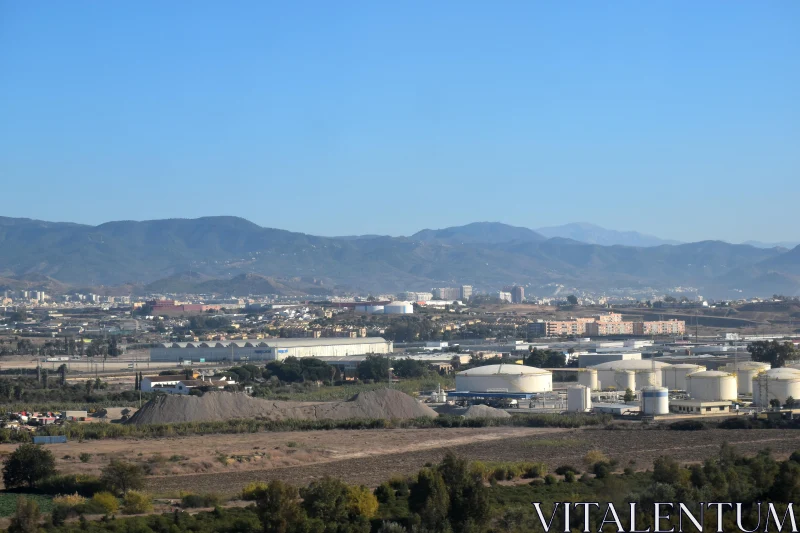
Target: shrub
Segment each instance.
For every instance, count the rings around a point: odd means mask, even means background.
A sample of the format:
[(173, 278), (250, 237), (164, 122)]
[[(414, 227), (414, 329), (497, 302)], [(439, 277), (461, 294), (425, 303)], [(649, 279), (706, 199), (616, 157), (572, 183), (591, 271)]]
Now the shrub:
[(79, 455), (79, 460), (83, 463), (88, 463), (92, 456), (93, 455), (88, 453), (84, 452)]
[(116, 513), (119, 508), (119, 501), (114, 495), (109, 492), (103, 491), (105, 492), (99, 492), (94, 495), (88, 505), (92, 512), (100, 513), (108, 515)]
[(259, 494), (267, 489), (267, 484), (263, 482), (250, 482), (242, 489), (241, 498), (247, 501), (254, 501), (258, 499)]
[(576, 476), (575, 472), (571, 471), (566, 471), (564, 475), (564, 478), (565, 482), (570, 483), (574, 483), (576, 480)]
[(752, 429), (753, 425), (752, 421), (746, 417), (732, 417), (725, 420), (719, 423), (717, 427), (720, 429)]
[(54, 505), (65, 507), (72, 509), (84, 505), (86, 501), (86, 498), (76, 493), (69, 495), (64, 495), (56, 496), (53, 500)]
[(103, 483), (98, 477), (89, 475), (77, 474), (79, 475), (72, 474), (70, 475), (58, 475), (52, 476), (40, 482), (38, 489), (41, 493), (54, 495), (63, 494), (71, 494), (76, 493), (85, 497), (90, 497), (103, 490)]
[(131, 490), (138, 490), (144, 487), (144, 471), (139, 465), (115, 459), (112, 459), (110, 463), (102, 470), (102, 481), (107, 490), (120, 494), (125, 494)]
[(383, 483), (375, 489), (374, 494), (377, 499), (379, 503), (387, 504), (394, 500), (395, 500), (395, 492), (393, 488), (387, 483)]
[(522, 477), (527, 478), (535, 478), (543, 476), (546, 473), (547, 469), (546, 465), (543, 463), (526, 463), (524, 466), (524, 471)]
[(375, 495), (365, 486), (351, 486), (348, 488), (349, 510), (354, 516), (362, 516), (369, 519), (376, 515), (379, 507), (379, 502)]
[(668, 426), (670, 430), (685, 431), (693, 431), (702, 430), (706, 429), (706, 425), (702, 422), (697, 420), (685, 420), (679, 421), (673, 423)]
[(561, 475), (565, 475), (569, 472), (576, 474), (580, 473), (579, 469), (571, 465), (562, 465), (555, 469), (555, 474)]
[(593, 468), (595, 464), (603, 462), (604, 463), (608, 463), (609, 461), (608, 457), (600, 450), (595, 449), (588, 451), (584, 458), (584, 461), (589, 468)]
[(611, 467), (609, 463), (605, 462), (598, 462), (593, 465), (593, 472), (597, 478), (601, 479), (605, 478), (609, 476), (611, 472)]
[(545, 476), (544, 481), (546, 485), (554, 485), (558, 482), (557, 478), (553, 475), (549, 474)]
[(152, 500), (149, 494), (134, 490), (130, 490), (125, 493), (123, 500), (123, 512), (126, 514), (141, 514), (151, 512), (153, 508)]
[(223, 503), (223, 498), (217, 494), (212, 493), (208, 494), (186, 494), (181, 497), (181, 506), (185, 508), (215, 507)]

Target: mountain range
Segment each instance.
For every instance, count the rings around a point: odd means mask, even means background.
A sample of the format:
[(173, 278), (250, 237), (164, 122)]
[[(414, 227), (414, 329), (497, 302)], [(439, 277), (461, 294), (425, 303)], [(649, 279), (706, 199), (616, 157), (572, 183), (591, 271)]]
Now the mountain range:
[[(108, 222), (97, 226), (0, 217), (0, 288), (37, 279), (73, 286), (88, 286), (134, 284), (145, 292), (207, 292), (242, 295), (249, 293), (302, 294), (328, 294), (341, 291), (384, 292), (469, 284), (484, 290), (494, 290), (511, 283), (527, 284), (533, 288), (556, 284), (597, 291), (650, 287), (661, 290), (677, 286), (693, 286), (708, 296), (721, 298), (747, 295), (800, 294), (800, 248), (766, 248), (715, 241), (676, 244), (658, 243), (655, 237), (578, 224), (534, 230), (487, 221), (436, 230), (426, 229), (408, 237), (375, 236), (323, 237), (263, 227), (237, 217)], [(625, 245), (613, 240), (631, 239), (639, 245)], [(598, 242), (583, 242), (575, 237)]]

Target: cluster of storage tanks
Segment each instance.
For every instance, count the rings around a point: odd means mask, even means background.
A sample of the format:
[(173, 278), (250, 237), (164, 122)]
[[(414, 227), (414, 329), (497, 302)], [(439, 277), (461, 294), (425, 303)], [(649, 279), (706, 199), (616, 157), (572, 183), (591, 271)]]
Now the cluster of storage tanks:
[[(707, 370), (705, 366), (685, 363), (676, 364), (639, 360), (621, 360), (601, 364), (578, 370), (578, 385), (568, 388), (567, 398), (569, 410), (587, 410), (591, 408), (591, 391), (612, 388), (622, 391), (629, 389), (640, 392), (643, 413), (662, 414), (668, 412), (669, 390), (685, 391), (691, 399), (701, 401), (736, 401), (739, 397), (752, 395), (754, 405), (768, 408), (770, 400), (778, 400), (783, 406), (790, 396), (800, 401), (800, 364), (783, 368), (771, 369), (769, 364), (749, 361), (726, 365), (720, 370)], [(535, 393), (552, 391), (552, 372), (543, 369), (515, 364), (500, 364), (477, 367), (456, 374), (456, 389), (460, 391), (487, 392)]]

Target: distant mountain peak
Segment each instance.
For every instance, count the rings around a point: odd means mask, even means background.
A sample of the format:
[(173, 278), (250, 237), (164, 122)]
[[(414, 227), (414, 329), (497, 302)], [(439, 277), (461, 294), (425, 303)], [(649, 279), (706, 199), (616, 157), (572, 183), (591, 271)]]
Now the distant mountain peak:
[(475, 222), (460, 226), (456, 226), (439, 229), (424, 229), (411, 236), (411, 240), (427, 242), (438, 242), (454, 244), (468, 243), (475, 244), (497, 244), (511, 242), (538, 242), (544, 240), (543, 236), (528, 228), (514, 226), (498, 222)]
[(649, 247), (667, 244), (680, 244), (679, 241), (664, 239), (635, 231), (621, 231), (607, 229), (592, 223), (584, 222), (577, 222), (562, 225), (539, 228), (535, 231), (549, 238), (558, 237), (570, 239), (589, 244), (595, 244), (607, 246), (618, 245), (640, 247)]

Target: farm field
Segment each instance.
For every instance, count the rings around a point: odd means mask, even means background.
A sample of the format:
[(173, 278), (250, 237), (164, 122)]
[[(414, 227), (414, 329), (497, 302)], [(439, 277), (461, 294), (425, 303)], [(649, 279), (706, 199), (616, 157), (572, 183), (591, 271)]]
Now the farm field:
[[(682, 462), (700, 461), (717, 453), (720, 444), (727, 441), (746, 456), (766, 447), (772, 449), (776, 458), (785, 458), (800, 447), (800, 431), (775, 429), (678, 431), (632, 427), (614, 430), (591, 428), (576, 429), (500, 427), (493, 428), (407, 429), (379, 430), (340, 430), (196, 436), (158, 439), (124, 439), (77, 442), (48, 446), (56, 456), (57, 466), (62, 472), (96, 474), (113, 457), (135, 462), (144, 466), (148, 474), (148, 489), (157, 494), (171, 494), (182, 490), (235, 494), (250, 481), (278, 478), (301, 486), (326, 474), (339, 477), (348, 482), (374, 486), (394, 475), (414, 474), (427, 463), (439, 462), (447, 449), (472, 460), (491, 461), (542, 461), (552, 469), (564, 463), (582, 466), (582, 459), (589, 450), (598, 449), (619, 462), (619, 468), (649, 469), (658, 455), (670, 455)], [(0, 455), (11, 453), (15, 444), (0, 445)]]

